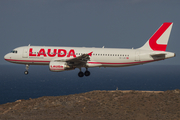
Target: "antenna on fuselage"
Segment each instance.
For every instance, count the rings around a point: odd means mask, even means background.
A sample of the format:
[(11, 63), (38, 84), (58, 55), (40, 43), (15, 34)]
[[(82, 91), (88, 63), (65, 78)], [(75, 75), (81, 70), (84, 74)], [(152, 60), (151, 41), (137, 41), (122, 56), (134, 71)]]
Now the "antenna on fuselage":
[(30, 46), (30, 45), (31, 44), (27, 45)]
[(104, 47), (105, 46), (101, 47), (104, 48)]

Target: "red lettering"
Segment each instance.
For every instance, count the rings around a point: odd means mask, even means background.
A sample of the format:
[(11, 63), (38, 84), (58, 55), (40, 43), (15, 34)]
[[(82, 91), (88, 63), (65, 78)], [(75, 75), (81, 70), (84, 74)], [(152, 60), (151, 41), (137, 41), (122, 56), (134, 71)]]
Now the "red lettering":
[(65, 57), (67, 53), (68, 52), (64, 49), (58, 49), (58, 57)]
[(56, 56), (57, 49), (54, 49), (54, 51), (52, 55), (51, 53), (51, 49), (48, 49), (48, 55), (49, 57), (53, 57)]
[(71, 56), (76, 57), (75, 52), (72, 48), (69, 52), (70, 53), (66, 56), (69, 57)]
[(36, 54), (33, 54), (32, 50), (33, 52), (33, 49), (31, 47), (29, 50), (29, 56), (36, 56)]
[(44, 49), (40, 49), (40, 50), (37, 56), (39, 56), (43, 55), (44, 57), (48, 57), (47, 56)]
[[(37, 55), (35, 54), (33, 54), (33, 48), (30, 48), (29, 51), (29, 56), (38, 56), (38, 57), (42, 55), (45, 57), (47, 57), (48, 54), (49, 57), (55, 57), (57, 53), (58, 50), (58, 57), (65, 57), (67, 55), (67, 57), (72, 57), (70, 56), (76, 57), (76, 55), (74, 49), (71, 49), (68, 54), (66, 53), (68, 52), (64, 49), (54, 49), (52, 54), (51, 52), (51, 49), (48, 49), (47, 51), (47, 55), (45, 50), (46, 49), (42, 48), (40, 49)], [(91, 56), (92, 54), (92, 52), (88, 54)]]
[(51, 64), (51, 68), (63, 68), (63, 66), (59, 65), (54, 65), (52, 66)]

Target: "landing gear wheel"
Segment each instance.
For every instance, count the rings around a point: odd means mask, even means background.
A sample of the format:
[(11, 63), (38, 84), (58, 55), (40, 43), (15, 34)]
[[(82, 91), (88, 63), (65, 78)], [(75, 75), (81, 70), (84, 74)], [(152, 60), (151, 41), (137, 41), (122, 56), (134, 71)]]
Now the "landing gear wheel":
[(79, 77), (83, 77), (84, 75), (84, 73), (83, 72), (79, 72), (78, 75)]
[(28, 73), (29, 65), (27, 63), (26, 66), (26, 71), (24, 73), (26, 76)]
[(89, 71), (85, 71), (84, 75), (87, 76), (91, 75), (90, 74), (90, 72)]
[(24, 74), (27, 75), (28, 73), (28, 71), (25, 71)]

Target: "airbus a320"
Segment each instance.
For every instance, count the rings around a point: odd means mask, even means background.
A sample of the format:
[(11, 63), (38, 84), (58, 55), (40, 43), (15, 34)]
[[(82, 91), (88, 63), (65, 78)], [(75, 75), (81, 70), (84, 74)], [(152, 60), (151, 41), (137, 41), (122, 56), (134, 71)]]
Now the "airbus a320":
[[(171, 52), (167, 52), (166, 49), (169, 38), (173, 23), (171, 22), (164, 22), (160, 27), (153, 35), (142, 47), (135, 49), (129, 49), (107, 48), (97, 48), (75, 47), (64, 47), (42, 46), (29, 46), (31, 45), (16, 48), (10, 53), (6, 54), (4, 57), (5, 60), (12, 63), (20, 64), (24, 64), (26, 67), (26, 69), (24, 73), (26, 76), (28, 73), (29, 65), (49, 65), (50, 72), (51, 71), (56, 72), (60, 72), (70, 70), (74, 70), (75, 68), (79, 68), (80, 72), (78, 74), (79, 77), (88, 76), (90, 75), (88, 68), (95, 67), (121, 67), (137, 65), (163, 60), (169, 58), (175, 57), (175, 53)], [(82, 72), (81, 68), (84, 68), (82, 67), (86, 68), (86, 72)]]

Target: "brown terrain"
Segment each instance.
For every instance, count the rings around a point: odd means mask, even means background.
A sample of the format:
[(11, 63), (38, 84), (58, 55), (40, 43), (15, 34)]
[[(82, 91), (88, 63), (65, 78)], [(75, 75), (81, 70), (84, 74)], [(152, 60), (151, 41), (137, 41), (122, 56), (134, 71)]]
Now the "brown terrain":
[(134, 90), (126, 91), (117, 90), (115, 91), (93, 91), (85, 93), (63, 96), (46, 96), (35, 99), (23, 100), (17, 100), (16, 102), (8, 103), (0, 105), (0, 120), (180, 120), (180, 90), (176, 89), (177, 90), (165, 91), (132, 91)]

